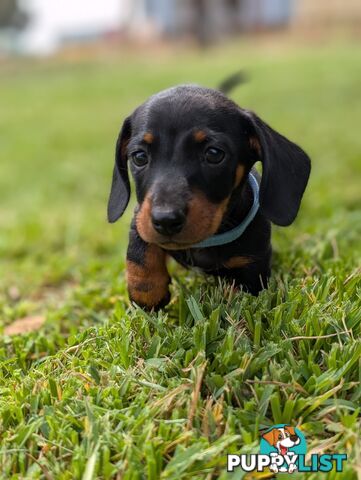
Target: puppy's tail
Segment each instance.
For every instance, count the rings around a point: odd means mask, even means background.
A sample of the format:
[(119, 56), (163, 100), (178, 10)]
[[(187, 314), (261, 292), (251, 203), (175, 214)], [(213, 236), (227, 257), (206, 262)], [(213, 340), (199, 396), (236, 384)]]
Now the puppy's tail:
[(244, 71), (239, 71), (224, 79), (218, 87), (218, 90), (227, 95), (231, 92), (238, 86), (245, 83), (248, 79), (248, 78)]

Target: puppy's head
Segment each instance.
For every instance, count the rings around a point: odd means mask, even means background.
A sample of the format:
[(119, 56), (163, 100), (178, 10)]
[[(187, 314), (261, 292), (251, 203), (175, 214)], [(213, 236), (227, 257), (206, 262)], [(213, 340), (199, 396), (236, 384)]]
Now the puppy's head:
[(287, 452), (288, 448), (292, 447), (300, 443), (300, 439), (296, 433), (294, 428), (286, 424), (285, 427), (279, 428), (274, 428), (261, 436), (271, 445), (278, 449), (279, 452), (284, 456)]
[(194, 86), (180, 86), (162, 92), (150, 98), (125, 120), (118, 138), (113, 179), (108, 207), (109, 222), (115, 222), (123, 213), (129, 201), (130, 185), (128, 174), (128, 164), (134, 179), (138, 203), (136, 221), (139, 233), (144, 240), (171, 249), (185, 248), (212, 235), (218, 230), (232, 194), (236, 190), (241, 189), (253, 164), (258, 160), (264, 163), (260, 191), (260, 211), (273, 222), (279, 225), (288, 225), (295, 219), (309, 175), (310, 163), (308, 156), (296, 145), (272, 129), (253, 113), (242, 109), (218, 91)]

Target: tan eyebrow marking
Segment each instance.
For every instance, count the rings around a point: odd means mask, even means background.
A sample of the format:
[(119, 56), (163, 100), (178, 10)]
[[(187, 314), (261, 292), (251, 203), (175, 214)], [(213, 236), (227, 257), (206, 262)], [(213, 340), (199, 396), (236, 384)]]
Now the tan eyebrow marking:
[(148, 132), (143, 136), (143, 140), (148, 144), (152, 144), (154, 140), (154, 135), (150, 132)]
[(202, 130), (199, 130), (195, 131), (194, 135), (193, 135), (196, 142), (203, 142), (206, 138), (207, 137), (206, 133)]

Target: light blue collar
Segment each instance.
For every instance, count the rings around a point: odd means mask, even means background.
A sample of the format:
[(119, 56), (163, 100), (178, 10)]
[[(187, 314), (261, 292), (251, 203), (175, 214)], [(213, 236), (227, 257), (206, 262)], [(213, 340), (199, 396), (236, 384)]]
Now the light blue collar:
[(259, 186), (256, 177), (250, 171), (249, 175), (248, 180), (251, 186), (253, 193), (253, 204), (247, 215), (241, 223), (236, 227), (230, 230), (220, 234), (216, 234), (198, 243), (192, 245), (188, 248), (202, 248), (218, 246), (230, 243), (232, 242), (241, 236), (257, 214), (259, 207)]

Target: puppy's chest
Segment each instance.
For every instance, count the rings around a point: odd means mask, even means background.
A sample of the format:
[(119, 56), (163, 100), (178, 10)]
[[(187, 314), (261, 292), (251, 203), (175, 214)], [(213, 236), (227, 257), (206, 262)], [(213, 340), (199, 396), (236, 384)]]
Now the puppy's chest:
[(220, 249), (214, 248), (208, 248), (206, 249), (192, 249), (179, 251), (175, 251), (169, 252), (172, 257), (178, 262), (182, 265), (188, 268), (197, 268), (205, 272), (210, 272), (216, 270), (218, 270), (223, 267), (223, 264), (226, 259), (225, 255), (221, 251)]

